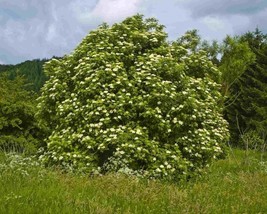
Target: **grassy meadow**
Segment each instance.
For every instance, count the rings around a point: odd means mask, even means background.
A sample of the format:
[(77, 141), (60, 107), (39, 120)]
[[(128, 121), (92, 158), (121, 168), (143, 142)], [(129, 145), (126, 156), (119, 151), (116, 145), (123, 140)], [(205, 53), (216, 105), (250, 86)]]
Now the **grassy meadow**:
[(267, 155), (252, 151), (245, 151), (234, 149), (226, 159), (215, 162), (213, 164), (202, 177), (178, 184), (126, 177), (122, 175), (111, 174), (92, 178), (84, 175), (77, 175), (70, 173), (64, 173), (58, 169), (44, 168), (31, 158), (18, 155), (1, 153), (0, 158), (0, 213), (6, 214), (13, 213), (91, 213), (141, 213), (153, 213), (157, 214), (164, 213), (247, 213), (267, 213)]

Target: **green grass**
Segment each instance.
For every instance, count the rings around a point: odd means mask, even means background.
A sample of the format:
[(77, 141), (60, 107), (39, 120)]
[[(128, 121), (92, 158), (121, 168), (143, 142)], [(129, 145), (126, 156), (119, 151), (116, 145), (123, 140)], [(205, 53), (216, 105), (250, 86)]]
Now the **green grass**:
[(0, 154), (0, 213), (6, 214), (13, 213), (104, 213), (112, 214), (113, 213), (165, 213), (225, 213), (267, 213), (267, 162), (260, 162), (267, 159), (266, 155), (262, 158), (260, 153), (250, 151), (247, 153), (240, 150), (234, 150), (227, 159), (215, 162), (210, 168), (204, 176), (186, 183), (178, 184), (125, 177), (125, 176), (112, 174), (93, 178), (71, 174), (67, 174), (55, 169), (46, 169), (36, 164), (30, 159), (25, 159), (19, 156), (13, 155)]

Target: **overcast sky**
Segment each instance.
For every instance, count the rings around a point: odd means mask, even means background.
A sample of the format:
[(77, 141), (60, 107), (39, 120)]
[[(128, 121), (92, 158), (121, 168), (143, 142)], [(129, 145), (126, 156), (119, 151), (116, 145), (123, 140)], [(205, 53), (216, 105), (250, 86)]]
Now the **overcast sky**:
[(180, 36), (187, 30), (194, 29), (198, 29), (200, 34), (204, 39), (211, 40), (215, 39), (221, 41), (228, 34), (232, 35), (252, 31), (257, 27), (264, 33), (267, 33), (267, 0), (0, 0), (0, 64), (13, 64), (32, 59), (41, 58), (49, 58), (53, 56), (61, 56), (70, 53), (91, 30), (94, 29), (103, 22), (112, 23), (121, 21), (127, 17), (139, 13), (143, 14), (147, 17), (154, 17), (158, 19), (160, 23), (166, 26), (166, 31), (169, 35), (169, 39), (173, 40)]

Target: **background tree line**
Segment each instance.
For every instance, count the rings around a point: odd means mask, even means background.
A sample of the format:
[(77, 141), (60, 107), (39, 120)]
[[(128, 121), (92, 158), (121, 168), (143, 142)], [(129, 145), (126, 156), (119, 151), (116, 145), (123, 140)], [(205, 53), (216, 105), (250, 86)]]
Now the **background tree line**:
[(44, 59), (40, 60), (41, 59), (37, 59), (30, 61), (30, 60), (14, 65), (0, 65), (0, 72), (2, 73), (6, 73), (8, 77), (8, 79), (12, 80), (16, 78), (18, 76), (24, 76), (28, 85), (26, 86), (28, 91), (29, 90), (36, 92), (40, 92), (40, 89), (48, 78), (44, 73), (43, 71), (43, 67), (44, 63), (48, 61), (48, 59)]
[[(257, 146), (266, 142), (267, 110), (267, 35), (263, 34), (258, 28), (255, 31), (232, 37), (228, 35), (221, 44), (215, 41), (210, 42), (202, 40), (198, 34), (197, 30), (188, 31), (176, 41), (177, 45), (181, 45), (193, 52), (199, 50), (205, 50), (209, 58), (219, 69), (222, 73), (221, 81), (222, 85), (221, 92), (225, 98), (222, 101), (225, 117), (229, 123), (231, 137), (230, 141), (231, 145), (239, 146), (243, 146), (242, 140), (245, 135), (254, 140), (252, 146)], [(17, 147), (21, 149), (38, 147), (42, 139), (43, 135), (34, 116), (36, 111), (37, 99), (41, 88), (49, 77), (43, 72), (43, 66), (47, 59), (37, 60), (28, 61), (15, 65), (0, 65), (0, 148)]]

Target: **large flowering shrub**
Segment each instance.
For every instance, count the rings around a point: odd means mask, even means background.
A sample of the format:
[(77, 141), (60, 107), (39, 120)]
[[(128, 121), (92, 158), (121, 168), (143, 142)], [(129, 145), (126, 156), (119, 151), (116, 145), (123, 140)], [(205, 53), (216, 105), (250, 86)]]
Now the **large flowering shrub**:
[(219, 104), (221, 97), (219, 90), (220, 86), (216, 81), (220, 76), (219, 72), (206, 57), (205, 52), (191, 52), (175, 43), (171, 44), (166, 41), (167, 36), (163, 29), (154, 19), (143, 20), (142, 16), (136, 15), (110, 27), (103, 25), (96, 30), (90, 32), (72, 54), (59, 60), (54, 59), (45, 64), (45, 70), (50, 77), (43, 88), (38, 107), (38, 115), (41, 120), (42, 125), (49, 128), (50, 134), (48, 138), (46, 151), (40, 158), (45, 162), (66, 165), (70, 165), (75, 168), (82, 168), (92, 172), (108, 172), (113, 171), (155, 178), (178, 179), (200, 170), (223, 153), (222, 147), (228, 137), (227, 125), (221, 114), (222, 110)]

